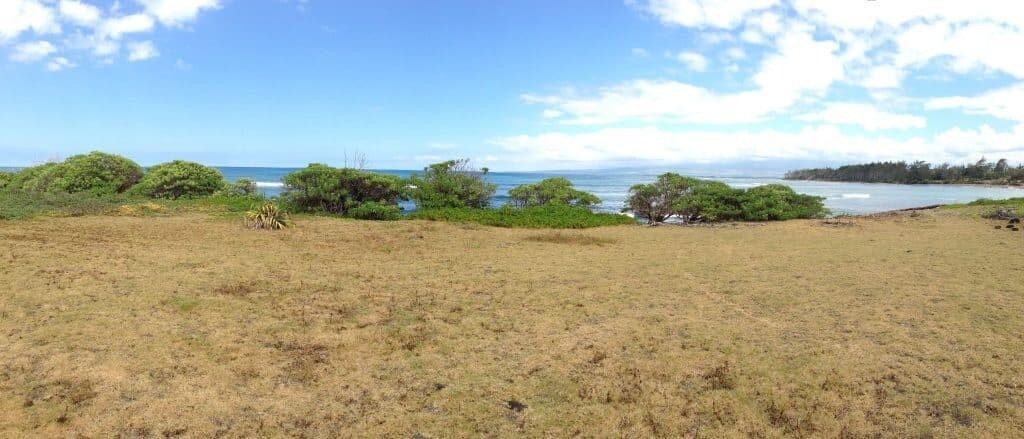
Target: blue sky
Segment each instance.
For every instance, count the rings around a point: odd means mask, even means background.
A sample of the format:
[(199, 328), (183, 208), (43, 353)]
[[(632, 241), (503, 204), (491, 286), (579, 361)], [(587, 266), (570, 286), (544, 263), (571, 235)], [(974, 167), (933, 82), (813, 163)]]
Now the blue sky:
[(997, 1), (896, 0), (868, 2), (789, 0), (518, 0), (514, 1), (140, 0), (0, 0), (0, 165), (25, 165), (96, 149), (121, 153), (147, 165), (179, 157), (219, 165), (297, 166), (313, 161), (335, 163), (361, 151), (375, 168), (417, 168), (443, 158), (466, 157), (497, 170), (522, 170), (685, 165), (758, 160), (792, 160), (833, 163), (880, 159), (974, 160), (982, 155), (1024, 161), (1024, 60), (1017, 52), (1024, 44), (1024, 7)]

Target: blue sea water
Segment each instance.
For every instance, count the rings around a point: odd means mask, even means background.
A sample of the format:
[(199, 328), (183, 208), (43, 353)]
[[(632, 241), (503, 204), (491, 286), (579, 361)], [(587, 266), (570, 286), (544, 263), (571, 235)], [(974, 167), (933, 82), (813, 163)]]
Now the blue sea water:
[[(982, 198), (998, 199), (1024, 197), (1024, 188), (1002, 187), (971, 185), (909, 185), (799, 181), (786, 181), (777, 176), (747, 177), (689, 174), (695, 177), (718, 180), (738, 188), (747, 188), (759, 185), (776, 183), (788, 185), (797, 192), (824, 197), (826, 206), (837, 214), (864, 214), (936, 204), (959, 203), (972, 201)], [(603, 200), (597, 208), (603, 211), (617, 212), (621, 209), (629, 187), (635, 184), (650, 182), (666, 170), (648, 171), (603, 170), (599, 171), (570, 171), (554, 173), (540, 172), (518, 172), (514, 173), (494, 172), (487, 174), (486, 179), (498, 186), (496, 195), (492, 200), (493, 205), (498, 206), (507, 203), (509, 189), (522, 184), (533, 183), (548, 177), (563, 176), (571, 180), (578, 189), (593, 193)], [(270, 196), (279, 194), (284, 189), (280, 179), (295, 168), (220, 167), (228, 181), (245, 177), (257, 181), (261, 191)], [(380, 170), (379, 172), (406, 177), (417, 171), (397, 170)], [(402, 207), (409, 208), (414, 207), (409, 204)]]

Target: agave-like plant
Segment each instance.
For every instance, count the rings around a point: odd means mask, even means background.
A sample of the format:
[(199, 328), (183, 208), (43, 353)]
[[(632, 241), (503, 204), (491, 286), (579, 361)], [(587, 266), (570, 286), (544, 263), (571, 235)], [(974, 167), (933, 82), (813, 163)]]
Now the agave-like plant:
[(267, 203), (262, 206), (252, 210), (245, 212), (245, 221), (247, 226), (254, 229), (276, 230), (285, 228), (291, 226), (291, 221), (288, 214), (279, 209), (277, 205), (273, 203)]

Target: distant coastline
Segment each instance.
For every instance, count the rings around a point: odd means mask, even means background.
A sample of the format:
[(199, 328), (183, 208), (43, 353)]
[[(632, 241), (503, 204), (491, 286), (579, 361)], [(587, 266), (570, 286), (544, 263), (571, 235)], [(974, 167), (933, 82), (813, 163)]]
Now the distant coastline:
[(855, 183), (877, 183), (923, 185), (929, 184), (942, 185), (967, 185), (1020, 187), (1024, 186), (1024, 165), (1012, 167), (1005, 158), (992, 163), (983, 158), (973, 164), (957, 165), (944, 164), (935, 166), (923, 161), (907, 162), (903, 161), (893, 162), (878, 162), (863, 164), (847, 165), (836, 168), (814, 168), (793, 170), (786, 173), (783, 179), (793, 181), (821, 181)]

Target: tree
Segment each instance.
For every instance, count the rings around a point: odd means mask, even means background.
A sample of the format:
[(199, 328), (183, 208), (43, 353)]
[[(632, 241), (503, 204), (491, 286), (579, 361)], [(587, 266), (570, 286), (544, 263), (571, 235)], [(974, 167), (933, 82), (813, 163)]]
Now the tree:
[(689, 194), (693, 187), (699, 184), (700, 180), (673, 173), (666, 173), (658, 177), (655, 182), (648, 184), (638, 184), (631, 187), (627, 197), (625, 211), (631, 211), (637, 216), (647, 220), (649, 225), (663, 222), (677, 214), (677, 209), (685, 196)]
[(348, 168), (334, 168), (327, 165), (314, 163), (303, 169), (292, 172), (284, 177), (285, 189), (283, 196), (296, 210), (315, 212), (325, 212), (345, 215), (355, 208), (370, 202), (397, 207), (398, 200), (404, 198), (404, 182), (397, 176), (377, 173)]
[(520, 185), (510, 190), (509, 195), (512, 205), (516, 207), (527, 207), (554, 204), (588, 207), (600, 203), (600, 199), (593, 194), (575, 189), (571, 181), (563, 177), (546, 178), (537, 183)]
[(415, 174), (409, 178), (412, 188), (411, 197), (416, 203), (419, 209), (453, 208), (465, 207), (474, 208), (484, 208), (490, 206), (490, 199), (496, 191), (496, 185), (487, 182), (484, 178), (486, 172), (475, 171), (471, 166), (468, 159), (460, 159), (433, 164), (425, 168), (423, 175)]

